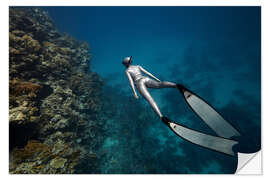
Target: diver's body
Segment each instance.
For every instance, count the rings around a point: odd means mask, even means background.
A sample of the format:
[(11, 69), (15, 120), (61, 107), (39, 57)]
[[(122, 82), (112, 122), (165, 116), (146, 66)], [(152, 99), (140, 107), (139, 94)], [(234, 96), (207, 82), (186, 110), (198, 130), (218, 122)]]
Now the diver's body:
[[(150, 73), (138, 65), (131, 65), (132, 59), (131, 61), (131, 57), (128, 57), (124, 59), (123, 63), (126, 67), (126, 71), (125, 71), (128, 78), (134, 94), (135, 98), (138, 98), (134, 85), (135, 84), (137, 89), (143, 98), (144, 98), (148, 101), (150, 105), (162, 120), (163, 116), (158, 107), (157, 104), (152, 97), (148, 91), (147, 88), (157, 88), (155, 89), (162, 88), (175, 88), (178, 86), (174, 83), (165, 81), (161, 81)], [(142, 75), (142, 72), (149, 76), (150, 77), (144, 76)]]
[[(126, 74), (128, 78), (134, 94), (135, 98), (139, 99), (138, 98), (135, 88), (135, 85), (140, 94), (148, 101), (152, 108), (157, 114), (162, 121), (164, 123), (177, 135), (182, 138), (193, 143), (203, 147), (233, 156), (235, 155), (235, 147), (239, 142), (230, 139), (231, 137), (240, 136), (240, 133), (230, 124), (214, 109), (205, 101), (194, 93), (180, 84), (176, 84), (171, 82), (161, 81), (150, 73), (138, 65), (131, 65), (132, 57), (126, 57), (122, 62), (126, 69)], [(203, 133), (189, 128), (175, 122), (162, 115), (156, 103), (148, 91), (148, 88), (177, 88), (184, 97), (186, 101), (190, 107), (218, 136), (215, 136)], [(143, 73), (147, 75), (148, 76), (144, 76)]]

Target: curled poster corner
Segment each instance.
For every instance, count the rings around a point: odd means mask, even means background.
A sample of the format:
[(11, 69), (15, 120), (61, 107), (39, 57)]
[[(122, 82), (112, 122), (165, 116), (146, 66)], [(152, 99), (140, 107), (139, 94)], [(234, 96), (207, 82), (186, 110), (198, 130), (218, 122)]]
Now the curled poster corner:
[(262, 174), (261, 163), (261, 151), (254, 153), (237, 153), (238, 155), (238, 164), (237, 169), (235, 173), (236, 174), (258, 174), (256, 175)]

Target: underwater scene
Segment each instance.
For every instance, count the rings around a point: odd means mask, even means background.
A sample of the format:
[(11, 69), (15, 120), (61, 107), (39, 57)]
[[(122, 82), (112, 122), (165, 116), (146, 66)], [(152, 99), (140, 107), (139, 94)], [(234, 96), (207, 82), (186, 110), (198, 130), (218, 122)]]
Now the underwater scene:
[[(210, 143), (204, 144), (193, 134), (198, 131), (202, 137), (216, 139), (237, 144), (237, 151), (244, 153), (258, 152), (261, 148), (261, 7), (243, 7), (182, 7), (178, 6), (156, 7), (147, 6), (127, 7), (107, 6), (75, 7), (9, 7), (9, 174), (234, 174), (237, 168), (237, 155), (221, 152), (225, 147)], [(221, 131), (228, 132), (230, 127), (242, 136), (237, 137), (223, 136), (217, 132), (216, 122), (212, 124), (205, 119), (219, 116), (222, 122), (224, 117), (229, 128), (222, 126)], [(177, 132), (170, 121), (187, 128), (185, 135), (185, 128)], [(209, 116), (203, 102), (209, 103), (214, 109)], [(192, 104), (195, 97), (202, 98), (201, 106)], [(144, 79), (147, 74), (153, 79)], [(221, 116), (214, 114), (216, 110)], [(148, 91), (144, 90), (145, 84)]]

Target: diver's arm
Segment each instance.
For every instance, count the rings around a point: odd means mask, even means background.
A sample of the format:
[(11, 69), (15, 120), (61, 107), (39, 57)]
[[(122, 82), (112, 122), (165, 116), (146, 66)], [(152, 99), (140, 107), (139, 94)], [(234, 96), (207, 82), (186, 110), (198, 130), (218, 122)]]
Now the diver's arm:
[(130, 74), (128, 74), (130, 73), (126, 71), (126, 75), (127, 75), (129, 81), (133, 91), (135, 98), (137, 99), (140, 97), (138, 97), (136, 92), (135, 89), (133, 80)]
[(160, 80), (150, 73), (144, 69), (140, 66), (139, 65), (140, 70), (152, 78), (160, 82)]

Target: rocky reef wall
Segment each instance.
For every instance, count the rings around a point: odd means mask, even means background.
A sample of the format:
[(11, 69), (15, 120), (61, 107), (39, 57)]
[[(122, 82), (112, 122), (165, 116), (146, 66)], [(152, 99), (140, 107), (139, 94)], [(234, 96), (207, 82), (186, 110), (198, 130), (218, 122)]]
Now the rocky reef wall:
[(96, 73), (90, 72), (89, 64), (91, 57), (89, 53), (89, 47), (87, 43), (78, 41), (68, 35), (58, 32), (52, 20), (46, 12), (38, 8), (24, 8), (10, 7), (9, 12), (9, 145), (10, 159), (9, 168), (10, 174), (40, 173), (99, 173), (98, 165), (99, 159), (96, 154), (96, 150), (103, 140), (103, 133), (102, 122), (98, 122), (98, 115), (100, 111), (101, 104), (100, 95), (103, 81)]

